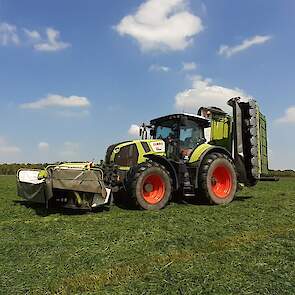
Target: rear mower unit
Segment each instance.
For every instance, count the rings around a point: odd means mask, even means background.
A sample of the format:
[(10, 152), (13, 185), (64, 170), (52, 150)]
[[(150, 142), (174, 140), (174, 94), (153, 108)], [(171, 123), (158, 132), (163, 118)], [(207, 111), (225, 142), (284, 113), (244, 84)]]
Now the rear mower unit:
[(50, 202), (66, 207), (76, 209), (92, 209), (109, 203), (113, 193), (127, 192), (129, 197), (139, 208), (149, 210), (158, 210), (166, 206), (175, 194), (184, 198), (205, 198), (210, 204), (226, 204), (232, 201), (240, 185), (253, 186), (260, 180), (275, 180), (268, 177), (268, 168), (266, 118), (260, 112), (257, 102), (253, 100), (244, 100), (240, 98), (233, 98), (227, 102), (233, 109), (233, 116), (216, 107), (201, 107), (197, 114), (179, 113), (154, 119), (147, 125), (143, 124), (140, 130), (141, 140), (133, 140), (111, 145), (107, 150), (104, 163), (96, 166), (91, 163), (66, 163), (48, 167), (43, 171), (19, 170), (18, 175), (18, 189), (19, 195), (30, 201), (43, 203), (48, 207)]

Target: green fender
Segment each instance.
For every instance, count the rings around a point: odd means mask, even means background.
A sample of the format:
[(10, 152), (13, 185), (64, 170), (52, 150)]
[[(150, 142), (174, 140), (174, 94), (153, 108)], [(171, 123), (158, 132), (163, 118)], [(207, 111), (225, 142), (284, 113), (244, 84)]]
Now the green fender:
[(194, 163), (198, 161), (202, 155), (202, 154), (214, 146), (211, 145), (209, 144), (202, 144), (200, 145), (195, 149), (191, 155), (189, 161), (187, 162), (191, 164)]

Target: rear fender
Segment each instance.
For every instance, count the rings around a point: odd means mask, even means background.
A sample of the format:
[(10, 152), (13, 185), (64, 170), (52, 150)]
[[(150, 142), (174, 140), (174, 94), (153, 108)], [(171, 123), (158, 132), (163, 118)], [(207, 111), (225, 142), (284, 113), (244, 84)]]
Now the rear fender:
[(229, 151), (224, 148), (220, 147), (211, 146), (211, 147), (205, 150), (200, 156), (195, 164), (196, 164), (196, 176), (195, 185), (195, 189), (198, 189), (199, 185), (200, 172), (200, 168), (206, 156), (212, 153), (219, 153), (227, 155), (229, 158), (233, 160), (232, 156)]

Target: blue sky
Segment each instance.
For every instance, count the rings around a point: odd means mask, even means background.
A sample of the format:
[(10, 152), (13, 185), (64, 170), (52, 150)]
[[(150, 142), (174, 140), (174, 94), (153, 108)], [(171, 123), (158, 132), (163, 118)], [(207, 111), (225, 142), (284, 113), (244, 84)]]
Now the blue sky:
[(65, 0), (37, 1), (0, 0), (0, 162), (30, 162), (68, 160), (98, 160), (104, 157), (106, 147), (115, 142), (134, 137), (135, 126), (156, 116), (182, 110), (194, 112), (202, 105), (213, 105), (224, 106), (227, 98), (233, 94), (256, 98), (268, 119), (270, 158), (270, 168), (295, 169), (294, 137), (295, 115), (294, 51), (295, 2), (291, 0), (253, 0), (245, 1), (223, 0), (126, 0), (122, 1), (108, 0), (93, 0), (75, 1)]

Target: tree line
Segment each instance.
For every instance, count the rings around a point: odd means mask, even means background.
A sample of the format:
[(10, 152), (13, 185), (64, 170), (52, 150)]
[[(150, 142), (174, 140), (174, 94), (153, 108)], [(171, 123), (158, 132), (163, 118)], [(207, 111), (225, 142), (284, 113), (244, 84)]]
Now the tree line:
[(17, 171), (22, 168), (27, 169), (42, 169), (49, 165), (45, 163), (44, 164), (38, 163), (40, 164), (21, 163), (13, 163), (11, 164), (0, 164), (0, 175), (16, 175)]

